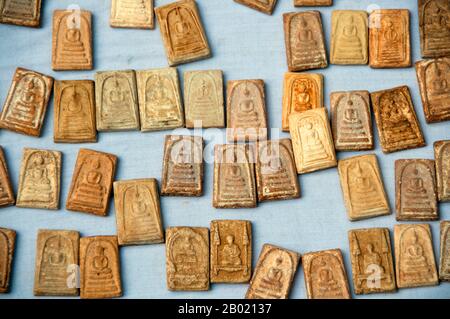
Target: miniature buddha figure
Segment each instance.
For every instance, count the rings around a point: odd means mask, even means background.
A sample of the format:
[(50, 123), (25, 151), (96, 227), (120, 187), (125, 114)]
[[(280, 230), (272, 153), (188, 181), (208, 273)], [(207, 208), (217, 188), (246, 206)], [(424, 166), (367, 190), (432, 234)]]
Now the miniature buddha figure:
[(108, 282), (113, 281), (113, 276), (112, 271), (109, 264), (109, 260), (105, 253), (106, 248), (100, 245), (95, 247), (95, 255), (92, 260), (92, 266), (88, 275), (92, 281), (103, 282)]
[(40, 274), (40, 280), (43, 284), (54, 285), (66, 285), (67, 267), (70, 262), (68, 254), (67, 254), (69, 247), (66, 239), (59, 235), (57, 235), (48, 239), (45, 244), (44, 251), (43, 261)]
[(382, 258), (374, 249), (374, 248), (373, 244), (368, 244), (366, 248), (366, 252), (363, 255), (363, 257), (364, 273), (369, 275), (373, 273), (374, 269), (373, 266), (377, 267), (379, 274), (383, 274), (385, 273), (385, 269), (382, 265)]
[(190, 237), (186, 236), (185, 236), (180, 239), (180, 241), (181, 241), (178, 247), (174, 253), (175, 259), (175, 263), (182, 264), (188, 264), (197, 263), (197, 258), (195, 250)]
[(425, 7), (424, 21), (424, 25), (426, 34), (425, 41), (426, 47), (430, 50), (434, 50), (442, 48), (448, 48), (450, 39), (450, 26), (449, 11), (441, 5), (434, 1), (435, 2), (431, 2), (429, 6)]
[(208, 108), (213, 102), (212, 98), (211, 97), (211, 88), (205, 80), (202, 80), (200, 86), (197, 90), (194, 102), (195, 107), (197, 110), (202, 109), (208, 109)]
[(192, 52), (203, 49), (205, 45), (195, 21), (192, 13), (189, 9), (177, 7), (170, 11), (167, 17), (170, 37), (173, 50), (177, 53), (181, 54), (187, 51)]
[(360, 116), (359, 109), (354, 103), (350, 97), (342, 107), (341, 114), (343, 114), (342, 119), (341, 125), (338, 131), (339, 140), (342, 142), (352, 142), (356, 139), (363, 141), (368, 141), (368, 137)]
[(261, 124), (258, 114), (256, 110), (255, 104), (254, 100), (249, 91), (247, 87), (243, 91), (244, 96), (239, 103), (237, 111), (234, 114), (235, 128), (259, 128)]
[(320, 295), (325, 296), (332, 296), (339, 292), (340, 288), (338, 283), (334, 276), (333, 272), (330, 268), (326, 263), (326, 262), (322, 260), (317, 270), (318, 278), (317, 282), (319, 290)]
[(300, 135), (302, 138), (303, 143), (302, 144), (304, 152), (303, 152), (305, 163), (328, 158), (327, 152), (323, 144), (319, 133), (312, 123), (308, 121), (304, 126), (300, 128), (301, 130)]
[(385, 101), (382, 100), (382, 111), (381, 118), (382, 116), (384, 134), (387, 140), (391, 142), (407, 140), (407, 139), (416, 138), (416, 134), (411, 125), (409, 121), (410, 112), (409, 111), (409, 107), (403, 95), (397, 97), (393, 94), (388, 94)]
[(419, 173), (418, 169), (414, 169), (413, 172), (414, 177), (412, 177), (409, 181), (409, 183), (406, 189), (407, 193), (409, 193), (416, 196), (422, 196), (422, 195), (427, 193), (426, 189), (424, 188), (424, 184), (423, 179), (419, 177)]
[(147, 87), (146, 96), (147, 105), (146, 110), (146, 114), (150, 119), (155, 118), (159, 121), (163, 121), (178, 120), (178, 110), (175, 102), (172, 98), (172, 94), (168, 90), (164, 83), (166, 81), (171, 81), (157, 76), (156, 76), (154, 81), (151, 87)]
[(282, 281), (283, 277), (283, 270), (281, 269), (281, 265), (283, 261), (282, 257), (278, 257), (275, 261), (275, 265), (269, 268), (269, 269), (265, 276), (262, 278), (261, 283), (261, 287), (271, 290), (279, 291), (282, 289), (283, 285)]
[(433, 65), (434, 73), (434, 77), (432, 80), (431, 86), (430, 95), (436, 98), (440, 97), (442, 95), (446, 95), (450, 94), (448, 83), (446, 76), (446, 73), (441, 70), (438, 63), (434, 63)]
[(3, 2), (4, 8), (3, 6), (2, 13), (4, 15), (14, 17), (19, 17), (23, 19), (27, 18), (28, 19), (33, 18), (34, 8), (34, 1), (29, 0), (25, 1), (20, 1), (15, 0), (11, 1), (7, 1)]
[(120, 125), (120, 126), (133, 124), (135, 116), (133, 110), (133, 102), (130, 94), (131, 94), (127, 79), (121, 76), (116, 76), (106, 79), (104, 86), (106, 91), (105, 94), (105, 104), (102, 111), (102, 118), (111, 125)]
[(103, 199), (105, 192), (105, 187), (101, 185), (103, 176), (99, 170), (100, 168), (100, 162), (97, 160), (95, 160), (90, 163), (88, 162), (84, 165), (88, 166), (87, 171), (81, 181), (77, 186), (77, 189), (75, 193), (76, 199), (78, 202), (85, 203), (94, 207), (103, 207)]
[(239, 189), (241, 190), (245, 188), (245, 180), (242, 175), (241, 167), (237, 164), (233, 163), (228, 164), (228, 165), (226, 177), (226, 184), (227, 188), (230, 188), (230, 190), (235, 189)]
[(65, 33), (62, 46), (62, 51), (60, 51), (60, 55), (64, 58), (70, 59), (70, 63), (87, 63), (88, 61), (86, 54), (84, 45), (81, 39), (81, 33), (79, 24), (84, 23), (81, 18), (77, 23), (76, 17), (74, 16), (67, 23)]
[(89, 106), (84, 103), (83, 95), (77, 92), (77, 86), (74, 86), (67, 88), (67, 96), (63, 90), (63, 95), (61, 99), (62, 103), (61, 125), (64, 129), (67, 134), (82, 134), (91, 133), (90, 124), (87, 120), (90, 116), (90, 114), (86, 113), (85, 108)]
[(382, 35), (384, 40), (390, 44), (388, 45), (393, 45), (394, 43), (398, 41), (399, 36), (396, 30), (395, 29), (393, 22), (389, 19), (386, 19), (386, 21), (383, 21), (383, 27)]
[(424, 255), (424, 251), (422, 245), (418, 241), (418, 236), (414, 231), (410, 244), (406, 246), (404, 253), (405, 255), (403, 272), (407, 275), (415, 275), (413, 276), (422, 275), (426, 275), (430, 273), (430, 268), (427, 261), (426, 257)]
[(223, 248), (222, 249), (222, 258), (221, 262), (223, 266), (239, 266), (242, 264), (241, 257), (240, 258), (241, 253), (240, 249), (238, 245), (234, 243), (234, 236), (229, 234), (226, 238), (226, 242)]
[(294, 93), (293, 106), (293, 110), (291, 110), (291, 113), (297, 112), (301, 112), (309, 110), (313, 108), (313, 106), (311, 102), (311, 96), (310, 89), (308, 88), (306, 83), (297, 81), (294, 85)]
[(134, 199), (131, 205), (131, 212), (134, 218), (147, 218), (149, 214), (148, 211), (148, 207), (146, 198), (144, 197), (144, 193), (141, 191), (139, 186), (135, 186), (134, 191)]
[(358, 29), (354, 21), (354, 17), (349, 15), (345, 19), (344, 26), (340, 34), (338, 34), (336, 45), (336, 56), (339, 58), (359, 59), (363, 58), (362, 45), (361, 41), (358, 35)]
[(357, 162), (356, 167), (352, 168), (350, 180), (351, 194), (352, 200), (353, 198), (352, 204), (354, 208), (359, 209), (382, 207), (384, 206), (384, 202), (381, 195), (378, 190), (376, 186), (376, 180), (374, 180), (374, 176), (370, 166), (363, 170), (359, 162)]
[(399, 33), (395, 30), (395, 26), (391, 19), (387, 18), (386, 20), (382, 21), (382, 26), (381, 35), (384, 41), (380, 42), (381, 46), (380, 50), (381, 58), (387, 61), (396, 61), (402, 58), (402, 52), (401, 48), (402, 42), (400, 38)]
[(18, 85), (18, 87), (23, 86), (22, 91), (20, 95), (16, 105), (12, 108), (10, 112), (7, 116), (10, 121), (18, 123), (21, 125), (30, 126), (34, 126), (35, 117), (37, 113), (36, 110), (39, 105), (43, 100), (43, 92), (41, 92), (41, 89), (33, 79), (29, 79), (26, 83), (22, 84), (23, 82)]
[(23, 185), (24, 185), (22, 196), (22, 200), (27, 201), (33, 201), (48, 202), (52, 200), (52, 188), (51, 183), (48, 177), (48, 173), (47, 164), (44, 158), (41, 154), (32, 155), (33, 158), (31, 163), (28, 167)]
[(302, 50), (303, 52), (307, 52), (307, 50), (312, 50), (316, 49), (317, 43), (314, 38), (314, 34), (311, 28), (309, 27), (308, 22), (304, 17), (300, 17), (300, 28), (298, 36), (297, 44), (296, 45), (296, 49)]
[(170, 159), (172, 160), (171, 172), (169, 169), (169, 177), (168, 184), (174, 184), (173, 186), (187, 187), (193, 184), (195, 185), (196, 179), (195, 170), (194, 170), (192, 149), (193, 145), (187, 140), (183, 140), (175, 144), (172, 148), (171, 156), (174, 156), (173, 151), (177, 149), (176, 146), (180, 144), (180, 148), (177, 151), (174, 159)]

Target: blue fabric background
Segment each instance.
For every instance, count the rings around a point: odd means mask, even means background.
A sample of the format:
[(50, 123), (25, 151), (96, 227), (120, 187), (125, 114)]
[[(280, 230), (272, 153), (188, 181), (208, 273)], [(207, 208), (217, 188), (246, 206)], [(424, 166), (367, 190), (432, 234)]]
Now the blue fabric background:
[[(168, 66), (158, 26), (156, 30), (116, 29), (109, 27), (110, 0), (57, 0), (43, 0), (42, 25), (39, 29), (0, 25), (0, 100), (5, 100), (15, 67), (20, 66), (48, 74), (58, 79), (93, 79), (95, 71), (107, 70), (158, 68)], [(208, 163), (205, 167), (205, 195), (199, 198), (167, 197), (161, 198), (164, 227), (180, 225), (209, 227), (209, 222), (214, 219), (247, 219), (253, 222), (254, 266), (263, 243), (271, 243), (303, 253), (332, 248), (342, 249), (349, 278), (351, 273), (347, 231), (354, 228), (373, 227), (389, 227), (393, 236), (394, 215), (355, 222), (348, 221), (344, 206), (336, 168), (299, 176), (303, 196), (297, 200), (266, 202), (253, 209), (221, 210), (214, 209), (211, 203), (213, 166)], [(282, 13), (306, 9), (294, 8), (292, 0), (279, 0), (272, 17), (240, 5), (231, 0), (197, 0), (199, 8), (213, 54), (212, 58), (180, 66), (178, 71), (205, 69), (223, 69), (226, 80), (260, 78), (265, 80), (270, 127), (278, 129), (281, 125), (282, 74), (287, 71), (282, 20)], [(13, 185), (16, 190), (23, 147), (31, 147), (59, 150), (63, 152), (61, 206), (64, 207), (78, 148), (85, 147), (113, 153), (119, 157), (116, 180), (161, 176), (163, 144), (164, 137), (170, 131), (145, 133), (136, 132), (114, 133), (100, 133), (97, 144), (69, 145), (53, 143), (53, 101), (48, 108), (41, 138), (36, 138), (20, 135), (4, 130), (0, 131), (0, 143), (5, 149)], [(12, 207), (0, 209), (0, 226), (15, 229), (18, 233), (15, 259), (11, 282), (11, 292), (0, 296), (0, 298), (32, 298), (36, 235), (39, 228), (79, 230), (83, 236), (116, 234), (114, 208), (112, 204), (109, 215), (105, 218), (67, 211), (63, 208), (58, 211), (26, 209)], [(384, 155), (381, 150), (376, 132), (375, 152), (378, 156), (392, 210), (394, 210), (394, 160), (401, 158), (433, 158), (433, 141), (450, 138), (450, 122), (427, 125), (425, 121), (414, 68), (385, 70), (375, 70), (367, 66), (342, 66), (332, 65), (326, 69), (317, 71), (325, 75), (325, 104), (329, 108), (329, 92), (341, 90), (365, 90), (374, 91), (406, 84), (410, 87), (417, 114), (427, 141), (427, 147)], [(165, 250), (163, 244), (120, 248), (124, 298), (243, 298), (248, 287), (244, 284), (213, 284), (209, 292), (168, 292), (165, 281)], [(51, 71), (51, 20), (53, 10), (65, 8), (74, 3), (93, 12), (94, 71), (55, 72)], [(332, 9), (408, 8), (411, 12), (412, 53), (414, 62), (420, 59), (417, 5), (416, 0), (357, 0), (336, 0), (333, 7), (317, 8), (321, 11), (328, 48)], [(449, 298), (450, 285), (442, 282), (439, 286), (400, 290), (396, 293), (362, 296), (368, 298)], [(306, 293), (302, 267), (299, 267), (291, 295), (292, 298), (306, 298)], [(224, 131), (209, 131), (205, 135), (209, 150), (215, 142), (220, 143)], [(439, 222), (431, 222), (436, 257), (439, 257)], [(441, 219), (450, 219), (450, 204), (441, 204)], [(361, 153), (339, 152), (340, 159)], [(166, 4), (172, 0), (156, 0), (156, 5)]]

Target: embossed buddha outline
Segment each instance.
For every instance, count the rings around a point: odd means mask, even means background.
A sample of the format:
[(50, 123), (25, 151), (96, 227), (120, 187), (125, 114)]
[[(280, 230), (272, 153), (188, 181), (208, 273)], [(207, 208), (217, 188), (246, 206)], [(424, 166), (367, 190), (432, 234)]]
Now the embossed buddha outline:
[(90, 208), (101, 209), (107, 206), (108, 198), (108, 190), (109, 186), (108, 182), (111, 178), (114, 165), (111, 159), (106, 156), (99, 157), (98, 155), (86, 155), (81, 159), (82, 163), (78, 169), (75, 176), (73, 178), (77, 181), (70, 196), (70, 201), (77, 205), (79, 205)]
[(202, 121), (202, 127), (203, 123), (207, 124), (211, 122), (215, 123), (219, 123), (223, 122), (223, 112), (220, 111), (221, 106), (220, 102), (221, 98), (217, 95), (222, 93), (222, 87), (219, 88), (213, 76), (206, 72), (193, 74), (189, 81), (187, 88), (187, 112), (186, 117), (194, 121)]
[(308, 266), (310, 273), (311, 295), (312, 298), (324, 299), (345, 298), (349, 293), (346, 284), (346, 276), (340, 260), (334, 255), (330, 253), (320, 253), (320, 255), (314, 256), (309, 262)]
[(229, 100), (229, 120), (228, 131), (229, 129), (233, 140), (243, 140), (245, 139), (254, 140), (263, 138), (267, 133), (267, 127), (265, 109), (265, 105), (263, 88), (251, 81), (245, 81), (245, 80), (236, 84), (231, 90)]
[(441, 170), (441, 174), (439, 174), (441, 181), (440, 191), (442, 195), (440, 196), (445, 197), (445, 196), (449, 197), (450, 195), (450, 143), (445, 143), (439, 151), (439, 157), (438, 155), (437, 159), (439, 162), (437, 167)]
[(41, 127), (41, 119), (46, 106), (47, 85), (42, 77), (32, 72), (23, 71), (15, 75), (15, 84), (11, 94), (12, 98), (10, 102), (6, 105), (6, 109), (2, 113), (2, 119), (10, 124), (16, 125), (22, 128), (29, 128), (37, 130)]
[(192, 9), (184, 5), (178, 5), (168, 11), (166, 17), (166, 23), (164, 27), (166, 30), (169, 40), (170, 45), (168, 46), (175, 56), (180, 56), (199, 53), (209, 48), (203, 35), (198, 16)]
[(261, 262), (259, 263), (250, 287), (251, 291), (248, 295), (254, 299), (283, 299), (288, 292), (289, 285), (292, 280), (295, 273), (294, 265), (295, 263), (291, 255), (283, 250), (276, 248), (270, 248), (262, 258)]
[(21, 178), (18, 199), (19, 205), (23, 204), (34, 205), (50, 205), (58, 200), (58, 192), (59, 176), (58, 172), (59, 166), (59, 162), (56, 156), (50, 151), (31, 151), (24, 160), (23, 180)]
[[(255, 200), (253, 175), (251, 166), (250, 165), (250, 157), (247, 150), (230, 145), (220, 149), (220, 155), (218, 163), (218, 178), (217, 201), (222, 204), (247, 201), (253, 202)], [(230, 159), (230, 152), (232, 157)]]
[(153, 73), (145, 78), (144, 113), (143, 111), (144, 117), (142, 125), (151, 128), (163, 128), (169, 126), (176, 126), (182, 124), (180, 104), (180, 99), (178, 93), (178, 89), (171, 74)]
[(376, 48), (378, 61), (382, 61), (386, 63), (403, 63), (407, 57), (407, 33), (410, 31), (406, 28), (408, 24), (407, 18), (399, 13), (384, 13), (386, 12), (376, 14), (377, 21), (380, 21), (381, 27), (377, 34), (378, 38)]
[(129, 23), (141, 25), (148, 25), (152, 23), (153, 8), (152, 4), (153, 0), (114, 0), (113, 2), (114, 6), (113, 11), (113, 19), (117, 20), (123, 23)]
[(261, 178), (262, 194), (269, 196), (297, 196), (298, 192), (298, 188), (297, 173), (293, 156), (291, 150), (281, 141), (272, 140), (263, 142), (261, 146), (258, 149), (259, 154), (258, 155), (259, 172), (261, 173)]
[(371, 119), (368, 115), (369, 105), (365, 98), (360, 93), (352, 93), (342, 94), (338, 99), (336, 103), (335, 116), (335, 122), (336, 144), (343, 147), (356, 145), (363, 146), (367, 145), (368, 146), (372, 144), (371, 134), (370, 130), (371, 126)]
[(57, 11), (62, 13), (55, 17), (57, 18), (54, 24), (55, 35), (54, 36), (55, 41), (54, 48), (53, 64), (55, 69), (62, 69), (84, 67), (92, 68), (91, 25), (91, 21), (86, 16), (86, 15), (90, 16), (90, 13), (86, 11), (77, 12), (74, 10), (67, 10), (65, 11)]
[(425, 87), (424, 91), (427, 103), (426, 103), (432, 116), (450, 116), (450, 106), (448, 103), (450, 99), (450, 63), (444, 60), (440, 59), (429, 62), (424, 70), (425, 82)]
[(394, 91), (389, 91), (382, 94), (379, 99), (381, 133), (387, 145), (393, 145), (397, 143), (405, 144), (406, 143), (422, 140), (419, 127), (413, 113), (412, 105), (410, 103), (404, 92), (399, 90)]
[(367, 40), (365, 37), (367, 30), (364, 30), (364, 27), (367, 27), (367, 23), (359, 12), (345, 12), (343, 13), (337, 13), (336, 22), (333, 32), (334, 37), (332, 43), (332, 51), (331, 55), (335, 63), (366, 63), (367, 55)]
[(115, 73), (104, 78), (101, 84), (100, 118), (102, 125), (105, 129), (135, 129), (138, 125), (138, 120), (135, 108), (136, 103), (134, 94), (130, 80), (125, 74)]
[(384, 191), (381, 180), (378, 173), (378, 169), (371, 163), (368, 160), (360, 159), (349, 164), (346, 169), (346, 175), (348, 176), (347, 189), (349, 196), (352, 213), (354, 215), (360, 216), (369, 215), (375, 212), (382, 212), (388, 210), (388, 204), (384, 195)]
[(167, 242), (167, 251), (168, 255), (167, 262), (167, 270), (169, 289), (179, 289), (200, 290), (207, 289), (209, 285), (209, 247), (207, 242), (200, 233), (188, 228), (182, 228), (173, 231)]
[(126, 241), (141, 240), (144, 235), (147, 238), (157, 239), (161, 237), (162, 230), (158, 222), (159, 218), (158, 212), (159, 210), (158, 204), (154, 194), (147, 185), (139, 184), (134, 184), (125, 187), (122, 197), (122, 216)]
[(95, 134), (95, 129), (93, 125), (94, 121), (93, 114), (93, 102), (90, 93), (83, 84), (72, 84), (66, 85), (61, 89), (60, 100), (60, 109), (58, 123), (58, 130), (63, 138), (88, 138)]
[(328, 162), (333, 156), (333, 152), (326, 138), (327, 127), (323, 119), (318, 114), (311, 114), (298, 120), (298, 134), (302, 151), (300, 155), (302, 165), (306, 170), (310, 167), (316, 166), (321, 163)]
[(116, 262), (118, 258), (116, 248), (109, 240), (98, 239), (90, 242), (86, 248), (86, 255), (84, 263), (83, 284), (83, 293), (86, 295), (93, 294), (113, 294), (121, 292), (121, 285), (120, 280), (119, 267)]
[[(372, 292), (381, 291), (390, 291), (392, 286), (392, 290), (395, 289), (395, 281), (389, 237), (384, 229), (371, 229), (368, 233), (361, 232), (359, 236), (368, 236), (363, 240), (358, 239), (358, 231), (352, 231), (350, 244), (354, 262), (353, 266), (355, 279), (354, 283), (356, 289), (360, 290), (360, 294), (366, 291)], [(376, 281), (379, 277), (380, 283), (378, 286)], [(389, 287), (383, 287), (383, 285), (389, 285)], [(366, 244), (362, 246), (361, 242)]]
[(418, 162), (413, 162), (403, 166), (399, 174), (400, 182), (400, 210), (399, 212), (400, 216), (412, 214), (423, 214), (424, 216), (437, 215), (437, 204), (434, 191), (435, 187), (434, 182), (435, 179), (430, 168), (426, 164)]
[(176, 191), (185, 192), (186, 190), (190, 190), (194, 192), (201, 192), (202, 188), (202, 178), (203, 146), (201, 141), (199, 138), (190, 136), (179, 136), (174, 138), (177, 140), (170, 140), (166, 151), (164, 160), (167, 165), (167, 169), (164, 169), (163, 181), (165, 182), (163, 188), (167, 188)]
[(399, 243), (399, 257), (398, 261), (399, 265), (399, 276), (398, 280), (418, 284), (432, 280), (435, 276), (436, 273), (432, 246), (431, 245), (431, 239), (429, 234), (421, 225), (414, 225), (408, 227), (401, 232)]
[(289, 29), (290, 38), (289, 39), (291, 54), (291, 63), (294, 67), (312, 63), (323, 63), (325, 48), (323, 42), (323, 37), (320, 33), (322, 29), (319, 18), (311, 13), (307, 12), (293, 16), (290, 22)]
[(445, 6), (445, 1), (429, 0), (424, 3), (421, 12), (421, 25), (423, 28), (422, 42), (423, 40), (423, 50), (426, 56), (433, 56), (443, 51), (448, 52), (450, 51), (450, 5)]
[(67, 284), (67, 281), (69, 277), (68, 266), (76, 264), (75, 251), (72, 240), (65, 236), (60, 234), (56, 234), (46, 238), (42, 247), (42, 257), (39, 266), (39, 284), (41, 289), (49, 288), (52, 289), (59, 289), (63, 290), (70, 289)]

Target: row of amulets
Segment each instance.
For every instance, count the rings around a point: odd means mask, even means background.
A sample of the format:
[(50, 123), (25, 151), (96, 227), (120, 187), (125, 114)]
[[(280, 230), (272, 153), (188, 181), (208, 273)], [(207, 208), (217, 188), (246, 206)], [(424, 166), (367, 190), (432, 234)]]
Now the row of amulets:
[[(250, 221), (240, 220), (212, 220), (210, 229), (201, 227), (171, 227), (166, 229), (165, 237), (166, 249), (166, 280), (168, 289), (174, 291), (188, 291), (209, 290), (210, 283), (250, 283), (245, 297), (249, 299), (271, 298), (284, 299), (288, 297), (300, 260), (299, 253), (268, 244), (263, 245), (256, 267), (252, 275), (252, 230)], [(108, 298), (122, 296), (119, 245), (154, 243), (163, 243), (164, 239), (160, 216), (141, 215), (132, 220), (123, 219), (127, 226), (115, 236), (80, 237), (79, 231), (63, 230), (39, 230), (37, 237), (34, 290), (35, 296), (79, 296), (83, 298)], [(353, 286), (356, 294), (394, 292), (398, 288), (405, 288), (438, 285), (440, 280), (446, 281), (450, 280), (448, 268), (450, 221), (441, 221), (439, 274), (435, 263), (430, 225), (426, 224), (399, 224), (394, 226), (395, 268), (393, 260), (389, 228), (371, 228), (350, 230), (348, 234), (351, 258)], [(340, 248), (307, 253), (301, 256), (308, 299), (336, 298), (352, 298), (342, 254)], [(2, 257), (3, 270), (0, 292), (7, 292), (9, 285), (16, 233), (12, 230), (0, 227), (0, 239), (6, 250)], [(61, 263), (50, 262), (48, 256), (53, 253), (65, 257)], [(156, 189), (156, 181), (150, 178), (147, 182), (152, 190)], [(131, 190), (130, 194), (139, 190), (131, 184), (122, 186)], [(80, 266), (80, 287), (77, 286), (77, 271)], [(130, 210), (130, 206), (124, 205), (124, 209)], [(140, 233), (145, 228), (146, 235)], [(120, 241), (127, 238), (126, 244)], [(59, 250), (53, 251), (57, 246)]]
[[(211, 56), (211, 52), (195, 1), (191, 0), (181, 0), (167, 5), (154, 8), (154, 0), (130, 2), (120, 0), (111, 0), (110, 26), (116, 27), (153, 29), (155, 25), (154, 20), (154, 11), (161, 27), (161, 34), (170, 66), (206, 58)], [(69, 9), (67, 10), (55, 10), (53, 16), (52, 57), (52, 69), (57, 71), (70, 70), (93, 70), (92, 30), (91, 25), (92, 15), (90, 11), (77, 9)], [(25, 26), (38, 27), (40, 23), (41, 0), (32, 0), (26, 5), (9, 0), (5, 0), (0, 15), (0, 23), (10, 23)]]

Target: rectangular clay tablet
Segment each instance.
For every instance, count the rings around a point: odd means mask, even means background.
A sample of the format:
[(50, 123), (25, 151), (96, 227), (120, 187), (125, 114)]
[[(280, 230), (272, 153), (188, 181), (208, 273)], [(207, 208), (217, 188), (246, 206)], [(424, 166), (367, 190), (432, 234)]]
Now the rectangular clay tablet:
[(384, 153), (388, 153), (397, 151), (425, 146), (425, 141), (413, 105), (409, 89), (406, 85), (390, 89), (371, 93), (371, 100), (381, 146)]
[(30, 27), (39, 27), (40, 23), (41, 0), (4, 0), (0, 2), (0, 23), (4, 23)]
[(184, 74), (184, 92), (185, 114), (186, 128), (203, 127), (203, 128), (216, 127), (221, 128), (225, 126), (224, 109), (223, 74), (221, 70), (207, 70), (203, 71), (186, 71)]
[(120, 268), (120, 260), (117, 237), (115, 236), (94, 236), (92, 237), (82, 237), (80, 240), (80, 260), (81, 284), (80, 295), (82, 299), (89, 299), (112, 298), (122, 296), (122, 290)]
[(0, 293), (7, 293), (9, 290), (12, 265), (15, 247), (16, 232), (13, 230), (4, 228), (0, 228), (0, 268), (2, 271), (0, 274)]
[(422, 58), (432, 58), (446, 56), (450, 55), (450, 33), (449, 29), (450, 13), (450, 3), (446, 0), (418, 0), (419, 20), (419, 25), (421, 49)]
[(361, 155), (339, 160), (338, 165), (338, 170), (340, 178), (341, 187), (343, 192), (345, 205), (346, 206), (349, 219), (353, 221), (368, 218), (390, 214), (390, 210), (388, 200), (385, 191), (377, 159), (376, 154), (369, 154), (367, 155)]
[(324, 108), (317, 108), (301, 113), (291, 114), (289, 118), (289, 127), (292, 140), (295, 161), (298, 173), (301, 174), (332, 167), (336, 167), (337, 163), (333, 140), (326, 109)]
[(111, 193), (117, 161), (117, 157), (115, 155), (87, 149), (80, 149), (78, 154), (66, 203), (66, 209), (73, 211), (83, 212), (101, 216), (106, 216), (108, 211), (109, 203), (109, 198)]
[(195, 0), (181, 0), (163, 6), (157, 7), (155, 11), (158, 21), (169, 64), (171, 66), (194, 61), (210, 57), (211, 53), (210, 49), (197, 7)]
[(301, 12), (286, 13), (283, 15), (285, 42), (287, 61), (289, 71), (300, 71), (312, 69), (325, 68), (328, 66), (321, 16), (319, 11), (307, 11)]
[(98, 131), (110, 131), (133, 130), (139, 130), (140, 126), (139, 121), (139, 117), (138, 102), (135, 71), (131, 70), (125, 70), (123, 71), (104, 71), (95, 73), (96, 99), (96, 125)]
[(411, 67), (410, 36), (410, 25), (409, 10), (405, 9), (381, 9), (372, 11), (369, 16), (369, 43), (370, 65), (373, 68), (396, 68)]
[(20, 172), (16, 206), (20, 207), (48, 209), (55, 210), (59, 209), (60, 187), (61, 163), (62, 154), (58, 151), (25, 148), (23, 154)]
[(9, 175), (5, 155), (4, 157), (4, 152), (2, 147), (0, 147), (0, 207), (4, 207), (12, 205), (15, 203), (14, 193)]
[(211, 249), (210, 254), (211, 258), (210, 279), (212, 283), (244, 283), (249, 281), (251, 277), (252, 265), (252, 235), (251, 222), (244, 220), (213, 220), (210, 227), (211, 231), (210, 235)]
[(118, 242), (120, 246), (127, 245), (134, 245), (160, 243), (164, 242), (164, 236), (161, 218), (161, 213), (159, 196), (157, 180), (152, 178), (147, 179), (140, 179), (117, 181), (113, 183), (114, 189), (114, 197), (116, 217)]
[(333, 64), (342, 64), (346, 65), (361, 64), (368, 64), (368, 19), (366, 11), (352, 10), (334, 10), (332, 14), (331, 50), (330, 55), (330, 62)]
[(395, 260), (395, 264), (397, 284), (398, 288), (406, 288), (438, 285), (439, 283), (434, 256), (430, 226), (427, 224), (394, 224)]
[(439, 274), (439, 279), (443, 281), (450, 281), (450, 221), (440, 221), (440, 251)]
[(438, 196), (439, 201), (444, 202), (450, 201), (450, 140), (436, 141), (434, 144), (435, 161), (436, 171), (437, 188)]
[(253, 151), (248, 144), (227, 144), (223, 145), (215, 145), (214, 162), (213, 208), (249, 208), (256, 207), (256, 193), (255, 176)]
[(450, 85), (448, 85), (450, 82), (450, 57), (433, 59), (416, 62), (416, 70), (421, 96), (424, 113), (427, 123), (446, 121), (450, 120)]
[(63, 230), (39, 230), (37, 238), (35, 268), (34, 291), (34, 296), (78, 296), (79, 292), (77, 286), (77, 271), (79, 263), (79, 234), (77, 231)]
[(282, 127), (283, 131), (289, 131), (289, 115), (295, 113), (299, 113), (316, 108), (323, 107), (323, 76), (320, 74), (287, 72), (284, 76), (283, 103), (282, 108)]
[(92, 19), (90, 11), (82, 10), (69, 10), (55, 10), (53, 16), (52, 43), (52, 69), (56, 71), (63, 70), (91, 70), (93, 66), (92, 39), (91, 21)]
[(131, 28), (154, 29), (154, 0), (111, 0), (110, 25), (112, 27), (127, 28)]
[(272, 14), (277, 1), (278, 0), (233, 0), (238, 3), (239, 3), (256, 10), (266, 14), (271, 15)]
[(227, 139), (229, 142), (242, 141), (250, 141), (265, 140), (267, 137), (267, 119), (264, 88), (264, 80), (246, 80), (228, 81), (227, 86)]
[[(304, 269), (304, 274), (307, 291), (307, 295), (308, 299), (351, 299), (351, 295), (347, 275), (344, 264), (342, 254), (339, 248), (309, 253), (302, 255), (302, 262)], [(326, 276), (325, 280), (321, 279)]]
[(184, 126), (184, 119), (177, 68), (161, 68), (163, 69), (142, 70), (136, 72), (138, 92), (141, 127), (141, 131), (150, 131), (165, 130), (177, 128)]
[(294, 6), (298, 7), (309, 6), (329, 6), (333, 5), (333, 0), (294, 0)]
[(195, 136), (167, 135), (165, 139), (164, 156), (163, 162), (161, 194), (171, 196), (201, 196), (203, 192), (203, 137)]
[(300, 254), (286, 249), (268, 244), (264, 244), (246, 294), (245, 298), (248, 299), (289, 299), (288, 298), (300, 258)]
[(331, 118), (332, 127), (335, 149), (339, 151), (350, 151), (369, 150), (374, 148), (372, 121), (370, 107), (370, 95), (368, 91), (349, 91), (347, 92), (334, 92), (330, 94), (331, 106)]
[(400, 159), (395, 161), (396, 209), (397, 213), (396, 218), (398, 220), (412, 221), (421, 220), (435, 220), (439, 219), (439, 215), (437, 201), (435, 164), (434, 160), (418, 159)]
[(300, 190), (294, 158), (292, 148), (292, 144), (290, 139), (286, 139), (262, 141), (257, 143), (256, 164), (256, 174), (258, 197), (259, 201), (300, 198)]
[(54, 143), (73, 143), (96, 142), (97, 138), (96, 123), (95, 117), (94, 82), (89, 80), (73, 80), (69, 81), (55, 81), (54, 90)]
[(2, 110), (0, 118), (0, 127), (6, 129), (19, 133), (32, 136), (40, 136), (41, 130), (52, 89), (53, 83), (53, 78), (34, 71), (21, 68), (17, 68), (13, 77), (12, 83)]
[(390, 292), (394, 292), (396, 289), (395, 275), (393, 262), (392, 251), (390, 240), (389, 229), (385, 228), (368, 228), (351, 230), (348, 233), (352, 268), (354, 289), (356, 294), (364, 294)]
[(171, 227), (166, 229), (166, 263), (167, 285), (168, 289), (172, 291), (198, 291), (209, 290), (209, 258), (209, 233), (208, 228), (196, 227)]

